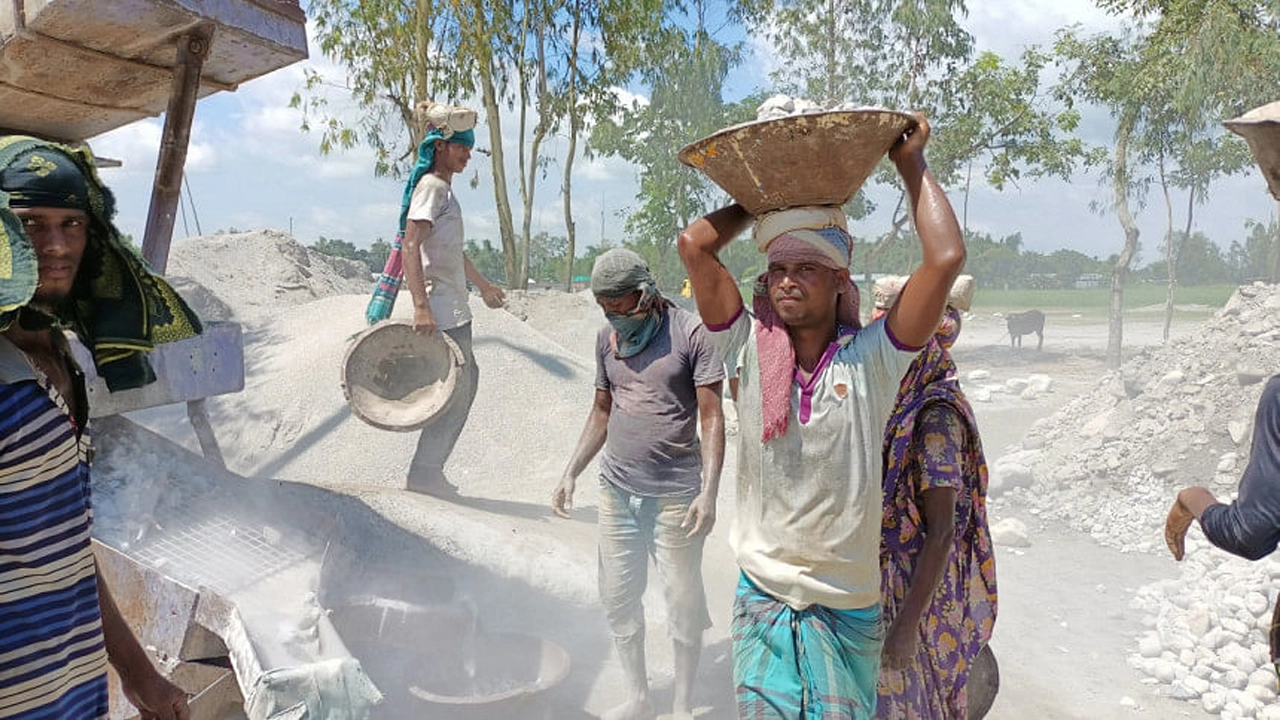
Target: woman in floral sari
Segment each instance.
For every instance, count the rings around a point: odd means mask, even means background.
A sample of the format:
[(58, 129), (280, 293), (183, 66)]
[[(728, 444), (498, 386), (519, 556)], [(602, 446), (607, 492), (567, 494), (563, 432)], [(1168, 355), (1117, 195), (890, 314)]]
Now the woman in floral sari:
[(995, 619), (997, 600), (994, 562), (986, 511), (987, 468), (972, 411), (959, 386), (948, 350), (960, 331), (960, 317), (954, 296), (937, 333), (902, 379), (896, 410), (887, 427), (884, 449), (882, 568), (883, 617), (887, 629), (878, 694), (877, 718), (936, 720), (968, 717), (968, 680), (975, 661), (989, 640)]

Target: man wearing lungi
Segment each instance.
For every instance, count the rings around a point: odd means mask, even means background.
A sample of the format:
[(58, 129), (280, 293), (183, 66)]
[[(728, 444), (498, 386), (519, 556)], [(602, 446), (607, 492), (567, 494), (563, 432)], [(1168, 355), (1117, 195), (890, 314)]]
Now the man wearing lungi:
[(965, 251), (960, 229), (946, 196), (927, 168), (924, 152), (930, 129), (923, 117), (889, 152), (905, 184), (924, 257), (888, 316), (861, 328), (857, 289), (850, 280), (851, 241), (842, 209), (830, 206), (791, 208), (761, 215), (754, 224), (755, 241), (768, 256), (768, 269), (756, 282), (752, 308), (748, 312), (735, 282), (716, 254), (746, 227), (750, 217), (740, 205), (730, 205), (693, 222), (677, 244), (709, 335), (739, 367), (740, 439), (735, 516), (730, 538), (741, 570), (733, 617), (734, 677), (740, 718), (832, 719), (871, 718), (874, 712), (884, 630), (880, 622), (880, 567), (882, 443), (903, 374), (938, 326), (952, 284), (964, 265)]

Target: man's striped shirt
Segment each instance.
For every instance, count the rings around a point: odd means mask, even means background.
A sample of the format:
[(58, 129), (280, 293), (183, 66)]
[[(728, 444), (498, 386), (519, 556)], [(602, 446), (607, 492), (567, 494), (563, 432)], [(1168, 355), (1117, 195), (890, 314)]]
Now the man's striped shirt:
[(20, 350), (0, 335), (0, 719), (55, 720), (105, 717), (107, 712), (106, 656), (101, 623), (95, 566), (90, 543), (89, 435), (78, 430), (65, 402), (44, 376), (33, 371)]

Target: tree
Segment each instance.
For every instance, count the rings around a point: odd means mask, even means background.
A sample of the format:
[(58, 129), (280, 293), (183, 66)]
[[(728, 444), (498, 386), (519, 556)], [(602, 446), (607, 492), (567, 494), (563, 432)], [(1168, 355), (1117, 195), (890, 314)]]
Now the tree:
[(502, 252), (494, 247), (491, 241), (487, 239), (478, 242), (470, 238), (466, 243), (466, 252), (478, 272), (490, 278), (502, 276), (505, 260)]
[[(639, 166), (639, 208), (629, 214), (624, 225), (629, 237), (639, 246), (652, 248), (656, 256), (648, 259), (658, 268), (676, 255), (671, 251), (678, 233), (694, 219), (711, 209), (724, 195), (701, 174), (679, 163), (673, 150), (728, 125), (746, 119), (749, 109), (723, 103), (722, 86), (730, 68), (741, 60), (741, 46), (721, 44), (707, 31), (704, 0), (693, 0), (694, 24), (692, 30), (668, 24), (646, 38), (650, 45), (642, 59), (650, 64), (637, 66), (638, 79), (650, 90), (650, 99), (621, 109), (617, 116), (601, 118), (593, 130), (590, 143), (598, 152), (623, 158)], [(684, 58), (684, 62), (667, 62), (672, 57)]]
[(368, 253), (368, 260), (371, 272), (379, 273), (384, 269), (391, 250), (390, 243), (381, 238), (377, 238), (371, 244)]
[[(777, 5), (769, 31), (784, 67), (772, 77), (778, 90), (801, 94), (829, 105), (849, 101), (924, 111), (935, 129), (929, 150), (931, 172), (945, 185), (966, 184), (961, 225), (967, 228), (967, 200), (975, 165), (988, 184), (998, 190), (1024, 176), (1069, 175), (1078, 162), (1096, 157), (1084, 143), (1072, 136), (1080, 119), (1075, 110), (1050, 108), (1050, 99), (1041, 92), (1040, 76), (1049, 58), (1036, 48), (1027, 49), (1014, 65), (989, 52), (975, 55), (972, 37), (959, 22), (966, 12), (964, 0), (851, 0), (785, 0)], [(863, 265), (868, 268), (879, 263), (875, 258), (897, 244), (910, 217), (901, 190), (887, 231), (865, 247)], [(897, 187), (897, 178), (886, 162), (870, 182)]]
[[(302, 89), (293, 94), (290, 105), (303, 110), (302, 131), (319, 131), (322, 154), (363, 144), (375, 151), (375, 175), (401, 176), (412, 164), (414, 151), (424, 135), (426, 124), (415, 108), (425, 100), (451, 101), (475, 90), (466, 67), (455, 62), (458, 22), (445, 4), (421, 0), (309, 0), (308, 14), (320, 52), (346, 69), (346, 77), (340, 82), (307, 68)], [(361, 108), (358, 117), (351, 119), (329, 105), (329, 94), (335, 89), (346, 93)]]
[[(1271, 98), (1265, 96), (1280, 82), (1280, 20), (1272, 0), (1100, 0), (1100, 6), (1138, 21), (1139, 32), (1081, 39), (1075, 31), (1060, 33), (1056, 49), (1070, 67), (1062, 96), (1069, 99), (1074, 93), (1108, 108), (1117, 121), (1116, 146), (1111, 168), (1114, 207), (1125, 234), (1125, 244), (1114, 272), (1107, 358), (1111, 367), (1118, 368), (1121, 360), (1123, 283), (1139, 237), (1129, 202), (1134, 193), (1140, 196), (1147, 181), (1130, 182), (1135, 163), (1156, 163), (1162, 189), (1168, 188), (1172, 174), (1165, 171), (1165, 162), (1177, 163), (1177, 178), (1190, 192), (1186, 237), (1190, 236), (1190, 214), (1198, 196), (1205, 197), (1211, 177), (1241, 170), (1239, 147), (1231, 138), (1215, 144), (1212, 139), (1222, 133), (1212, 124)], [(1166, 195), (1166, 265), (1171, 271), (1165, 318), (1171, 314), (1172, 290), (1179, 265), (1172, 226), (1172, 206)]]
[(1228, 263), (1232, 267), (1235, 281), (1241, 283), (1265, 280), (1274, 283), (1280, 280), (1273, 272), (1280, 253), (1280, 223), (1274, 221), (1267, 223), (1249, 221), (1245, 224), (1248, 232), (1243, 243), (1234, 240), (1228, 254)]

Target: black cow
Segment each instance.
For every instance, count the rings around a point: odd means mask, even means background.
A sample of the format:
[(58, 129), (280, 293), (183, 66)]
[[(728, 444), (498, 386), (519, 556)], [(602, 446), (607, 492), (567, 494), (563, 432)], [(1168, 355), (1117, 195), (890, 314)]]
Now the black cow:
[(1025, 312), (1009, 314), (1006, 318), (1007, 327), (1011, 342), (1011, 347), (1022, 348), (1022, 335), (1033, 333), (1037, 334), (1038, 338), (1037, 351), (1041, 350), (1043, 345), (1044, 313), (1038, 310), (1030, 310)]

